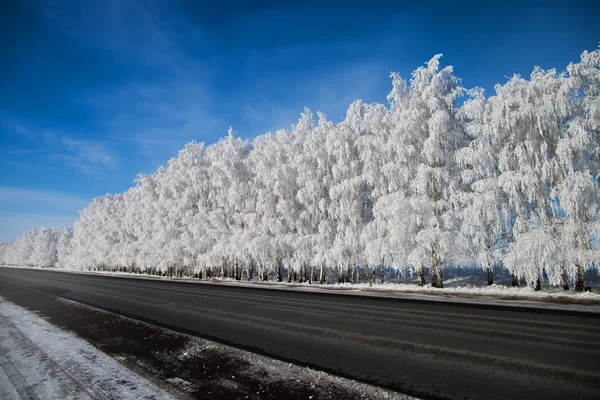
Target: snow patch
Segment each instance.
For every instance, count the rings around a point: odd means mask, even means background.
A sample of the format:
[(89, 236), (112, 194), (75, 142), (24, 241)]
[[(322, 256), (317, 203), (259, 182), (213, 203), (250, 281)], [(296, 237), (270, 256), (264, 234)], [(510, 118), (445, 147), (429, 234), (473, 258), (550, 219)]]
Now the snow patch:
[(71, 333), (60, 329), (35, 314), (0, 297), (0, 375), (0, 398), (5, 399), (31, 398), (92, 399), (173, 399), (171, 395), (103, 353), (90, 344)]

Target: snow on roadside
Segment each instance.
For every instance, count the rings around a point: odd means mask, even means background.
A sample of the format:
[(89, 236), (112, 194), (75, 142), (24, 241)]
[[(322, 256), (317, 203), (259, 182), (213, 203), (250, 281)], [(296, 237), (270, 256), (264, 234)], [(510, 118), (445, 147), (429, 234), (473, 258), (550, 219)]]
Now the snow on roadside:
[(173, 398), (170, 394), (122, 365), (90, 344), (71, 333), (60, 329), (35, 314), (0, 297), (0, 397), (7, 399), (29, 398), (94, 399), (169, 399)]
[[(300, 366), (254, 353), (196, 337), (192, 337), (192, 339), (182, 354), (178, 355), (179, 359), (199, 357), (207, 351), (213, 351), (222, 355), (228, 355), (233, 359), (239, 360), (240, 365), (247, 365), (244, 371), (240, 371), (241, 375), (260, 376), (261, 385), (253, 388), (259, 398), (271, 398), (268, 387), (270, 383), (279, 383), (284, 382), (286, 386), (293, 388), (301, 383), (309, 383), (311, 395), (307, 395), (307, 399), (339, 398), (340, 392), (331, 389), (345, 390), (349, 394), (354, 395), (361, 399), (402, 400), (419, 400), (419, 398), (350, 379), (341, 377), (307, 367)], [(184, 390), (188, 387), (194, 387), (191, 383), (179, 378), (171, 378), (169, 382), (178, 384)], [(231, 376), (231, 380), (225, 383), (221, 377), (221, 384), (237, 385), (236, 376)]]

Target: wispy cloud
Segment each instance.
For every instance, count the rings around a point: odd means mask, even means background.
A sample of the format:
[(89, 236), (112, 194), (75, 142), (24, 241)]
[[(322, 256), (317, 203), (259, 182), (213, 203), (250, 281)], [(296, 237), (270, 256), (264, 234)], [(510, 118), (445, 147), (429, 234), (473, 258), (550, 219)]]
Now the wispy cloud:
[(11, 117), (4, 111), (0, 110), (0, 123), (4, 128), (10, 132), (15, 133), (24, 137), (29, 140), (34, 140), (36, 137), (33, 127), (29, 126), (23, 122)]
[(18, 148), (8, 148), (3, 151), (7, 154), (26, 157), (38, 153), (40, 157), (88, 175), (99, 175), (107, 169), (115, 169), (118, 165), (118, 159), (106, 140), (79, 139), (61, 132), (59, 128), (41, 128), (27, 123), (16, 118), (8, 117), (0, 109), (0, 123), (7, 130), (21, 135), (27, 139), (28, 146)]
[(75, 140), (64, 137), (61, 140), (64, 147), (82, 159), (94, 163), (99, 163), (108, 166), (113, 166), (115, 161), (113, 157), (107, 150), (105, 144), (99, 141), (85, 140)]
[(43, 204), (62, 208), (71, 209), (79, 207), (84, 207), (89, 201), (72, 195), (51, 191), (47, 191), (21, 188), (5, 186), (0, 186), (0, 204), (11, 203), (17, 204), (32, 203)]
[(56, 153), (50, 155), (67, 167), (74, 168), (88, 174), (92, 174), (97, 173), (96, 167), (106, 167), (111, 169), (116, 167), (117, 163), (116, 159), (108, 149), (105, 143), (101, 141), (89, 140), (76, 140), (65, 137), (61, 137), (60, 142), (62, 152)]

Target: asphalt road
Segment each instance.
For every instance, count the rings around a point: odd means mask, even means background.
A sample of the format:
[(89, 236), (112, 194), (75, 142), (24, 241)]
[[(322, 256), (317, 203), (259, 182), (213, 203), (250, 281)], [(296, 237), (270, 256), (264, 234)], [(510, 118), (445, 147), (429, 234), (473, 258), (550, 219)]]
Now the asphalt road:
[(600, 399), (600, 315), (569, 314), (562, 312), (554, 314), (500, 308), (482, 309), (463, 305), (416, 301), (391, 300), (330, 294), (308, 293), (201, 284), (195, 284), (63, 273), (48, 271), (0, 268), (0, 282), (37, 290), (164, 326), (278, 358), (426, 398), (519, 399)]

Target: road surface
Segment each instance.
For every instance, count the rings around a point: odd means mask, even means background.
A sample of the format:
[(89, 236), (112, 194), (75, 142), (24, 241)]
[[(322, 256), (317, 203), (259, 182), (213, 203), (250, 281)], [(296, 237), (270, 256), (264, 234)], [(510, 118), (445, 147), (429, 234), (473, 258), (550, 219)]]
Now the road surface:
[(121, 314), (263, 354), (425, 398), (482, 399), (537, 399), (600, 398), (600, 314), (538, 313), (521, 309), (497, 308), (481, 309), (467, 305), (357, 297), (332, 294), (296, 292), (237, 287), (63, 273), (49, 271), (0, 268), (0, 284), (16, 285), (94, 306)]

